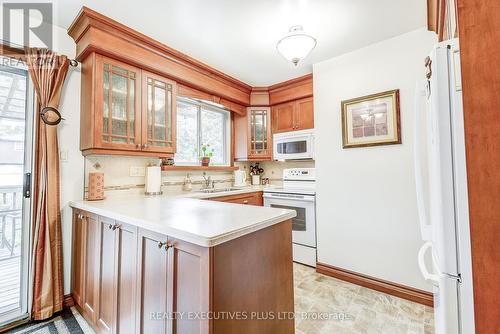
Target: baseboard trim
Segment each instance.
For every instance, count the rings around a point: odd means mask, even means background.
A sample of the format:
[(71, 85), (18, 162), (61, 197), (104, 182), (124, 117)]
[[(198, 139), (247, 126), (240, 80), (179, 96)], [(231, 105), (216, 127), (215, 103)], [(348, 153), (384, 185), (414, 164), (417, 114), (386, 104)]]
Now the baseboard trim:
[(64, 295), (63, 304), (63, 308), (68, 308), (74, 306), (75, 304), (74, 300), (71, 294), (67, 294), (69, 295)]
[(355, 284), (392, 295), (401, 298), (428, 306), (433, 307), (433, 294), (429, 292), (377, 278), (344, 269), (321, 263), (317, 263), (316, 270), (319, 273), (329, 276)]

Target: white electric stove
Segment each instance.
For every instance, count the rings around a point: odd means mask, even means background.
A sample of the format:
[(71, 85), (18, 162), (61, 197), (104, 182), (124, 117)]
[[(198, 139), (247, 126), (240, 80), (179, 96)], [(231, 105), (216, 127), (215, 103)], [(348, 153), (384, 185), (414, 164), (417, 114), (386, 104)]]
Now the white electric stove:
[(304, 264), (309, 266), (316, 267), (316, 236), (315, 191), (316, 181), (314, 168), (293, 168), (283, 170), (283, 187), (274, 187), (264, 190), (264, 206), (289, 209), (297, 211), (297, 215), (292, 221), (293, 261)]

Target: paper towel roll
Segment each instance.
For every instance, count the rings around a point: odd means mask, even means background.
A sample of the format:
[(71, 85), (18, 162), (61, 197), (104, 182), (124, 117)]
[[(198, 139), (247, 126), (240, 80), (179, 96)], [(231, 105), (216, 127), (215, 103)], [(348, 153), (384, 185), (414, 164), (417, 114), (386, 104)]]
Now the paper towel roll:
[(158, 166), (150, 166), (146, 168), (145, 193), (148, 195), (152, 195), (161, 194), (161, 168)]

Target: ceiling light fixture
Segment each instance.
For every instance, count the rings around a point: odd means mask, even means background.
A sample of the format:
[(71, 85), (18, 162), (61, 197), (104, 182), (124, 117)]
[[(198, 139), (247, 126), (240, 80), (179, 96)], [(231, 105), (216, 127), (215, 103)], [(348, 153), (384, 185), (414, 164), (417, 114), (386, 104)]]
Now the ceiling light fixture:
[(303, 32), (303, 26), (297, 25), (298, 26), (293, 26), (289, 29), (289, 33), (284, 37), (278, 41), (276, 47), (279, 53), (285, 58), (290, 61), (296, 66), (303, 59), (313, 50), (316, 45), (316, 39), (309, 35)]

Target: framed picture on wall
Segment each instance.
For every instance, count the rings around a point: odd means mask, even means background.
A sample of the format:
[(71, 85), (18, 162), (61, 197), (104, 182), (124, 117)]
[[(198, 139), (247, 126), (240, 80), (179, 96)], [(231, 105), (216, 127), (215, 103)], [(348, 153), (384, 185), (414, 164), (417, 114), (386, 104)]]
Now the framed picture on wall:
[(341, 103), (343, 148), (348, 148), (396, 144), (401, 144), (400, 117), (399, 89), (342, 101)]

